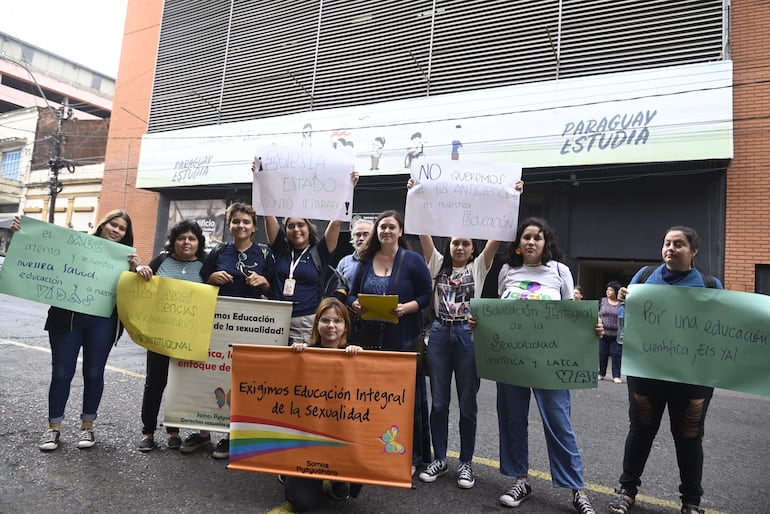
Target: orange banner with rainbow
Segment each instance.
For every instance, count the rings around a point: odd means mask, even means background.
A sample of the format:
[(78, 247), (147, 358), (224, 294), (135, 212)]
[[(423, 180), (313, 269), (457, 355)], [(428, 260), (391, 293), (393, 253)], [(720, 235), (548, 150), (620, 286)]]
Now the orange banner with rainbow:
[(294, 352), (291, 348), (235, 344), (232, 350), (232, 393), (230, 419), (230, 458), (228, 468), (339, 481), (409, 488), (411, 484), (412, 443), (416, 368), (415, 353), (368, 351), (349, 356), (343, 350), (308, 348), (302, 352)]

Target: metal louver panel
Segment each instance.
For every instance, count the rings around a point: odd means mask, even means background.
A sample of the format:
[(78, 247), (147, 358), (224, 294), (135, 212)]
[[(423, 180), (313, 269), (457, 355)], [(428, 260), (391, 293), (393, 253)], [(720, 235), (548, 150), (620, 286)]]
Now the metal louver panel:
[(723, 59), (724, 0), (416, 0), (409, 2), (390, 0), (293, 0), (271, 1), (245, 0), (165, 0), (149, 127), (151, 132), (254, 119), (324, 109), (504, 86), (522, 83), (710, 61)]
[(722, 39), (722, 0), (564, 0), (562, 35), (559, 76), (563, 78), (717, 60), (721, 59)]
[(166, 0), (164, 10), (148, 128), (150, 132), (208, 125), (217, 123), (222, 71), (227, 43), (227, 33), (230, 0)]

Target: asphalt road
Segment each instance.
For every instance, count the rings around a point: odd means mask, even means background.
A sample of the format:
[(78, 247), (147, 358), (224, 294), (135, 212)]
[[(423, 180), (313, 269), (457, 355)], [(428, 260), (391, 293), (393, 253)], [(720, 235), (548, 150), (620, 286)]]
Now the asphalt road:
[[(139, 416), (144, 372), (144, 351), (124, 336), (110, 356), (105, 391), (96, 426), (97, 445), (89, 450), (76, 449), (83, 382), (76, 374), (63, 428), (61, 449), (51, 453), (40, 452), (36, 444), (46, 424), (50, 357), (46, 333), (42, 330), (47, 307), (0, 294), (0, 385), (0, 513), (35, 513), (55, 510), (70, 513), (184, 513), (289, 512), (281, 487), (273, 475), (228, 470), (225, 462), (212, 459), (207, 452), (185, 455), (163, 448), (145, 455), (136, 449), (141, 429)], [(703, 507), (710, 513), (768, 512), (764, 482), (770, 470), (770, 399), (718, 389), (711, 404), (706, 427)], [(479, 424), (475, 462), (478, 482), (472, 490), (460, 490), (455, 484), (458, 446), (456, 403), (453, 399), (450, 433), (450, 473), (429, 485), (416, 480), (413, 490), (365, 486), (357, 500), (330, 503), (319, 512), (376, 513), (427, 512), (458, 513), (511, 511), (498, 503), (498, 498), (512, 482), (498, 472), (498, 446), (494, 383), (483, 381), (479, 397)], [(573, 421), (584, 459), (587, 488), (597, 512), (606, 512), (620, 469), (627, 424), (627, 386), (601, 381), (597, 389), (573, 391)], [(634, 512), (641, 514), (678, 512), (678, 472), (670, 434), (665, 420), (654, 446)], [(530, 459), (533, 496), (514, 511), (528, 513), (573, 513), (568, 490), (552, 489), (541, 423), (533, 401), (530, 413)], [(160, 429), (155, 437), (165, 440)]]

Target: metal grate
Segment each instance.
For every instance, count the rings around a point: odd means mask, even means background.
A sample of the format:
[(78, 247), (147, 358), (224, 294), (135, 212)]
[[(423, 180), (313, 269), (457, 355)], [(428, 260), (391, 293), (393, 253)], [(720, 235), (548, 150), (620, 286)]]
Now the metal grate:
[(291, 0), (269, 2), (253, 0), (166, 0), (164, 10), (148, 131), (153, 132), (270, 117), (317, 110), (565, 78), (710, 61), (724, 59), (725, 31), (724, 0), (434, 0), (397, 1)]

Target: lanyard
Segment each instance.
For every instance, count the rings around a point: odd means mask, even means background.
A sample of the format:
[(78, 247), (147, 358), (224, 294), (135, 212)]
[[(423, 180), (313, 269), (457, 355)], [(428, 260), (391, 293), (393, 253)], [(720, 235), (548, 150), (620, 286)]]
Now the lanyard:
[(295, 262), (294, 257), (294, 251), (292, 248), (291, 254), (291, 258), (288, 277), (289, 280), (292, 280), (294, 272), (304, 254), (307, 252), (310, 247), (308, 245), (302, 252), (299, 256)]

